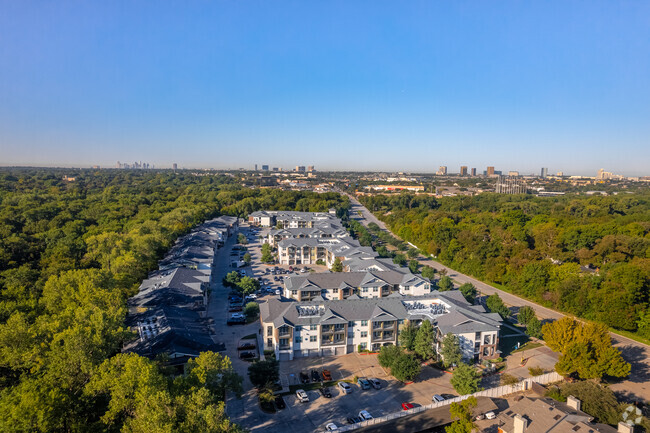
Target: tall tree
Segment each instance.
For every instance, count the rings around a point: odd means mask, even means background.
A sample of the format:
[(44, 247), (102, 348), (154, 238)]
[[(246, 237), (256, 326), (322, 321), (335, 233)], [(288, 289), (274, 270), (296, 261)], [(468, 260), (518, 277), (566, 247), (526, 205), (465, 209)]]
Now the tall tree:
[(414, 345), (414, 349), (415, 353), (425, 360), (432, 359), (435, 355), (435, 350), (433, 344), (435, 340), (435, 332), (431, 323), (427, 320), (423, 320), (417, 332)]
[(475, 286), (473, 284), (469, 283), (465, 283), (459, 287), (460, 292), (462, 293), (464, 297), (469, 303), (474, 304), (477, 294), (477, 290)]
[(457, 392), (462, 395), (470, 394), (476, 392), (480, 389), (481, 374), (472, 366), (461, 362), (454, 370), (451, 381), (452, 385)]
[(457, 336), (449, 332), (443, 339), (441, 346), (441, 351), (440, 353), (443, 359), (443, 362), (446, 368), (451, 366), (460, 364), (462, 359), (462, 354), (459, 342)]
[(400, 345), (404, 347), (408, 350), (414, 350), (415, 346), (416, 337), (418, 332), (418, 328), (411, 322), (409, 321), (399, 333), (399, 339)]
[(341, 260), (337, 257), (333, 263), (331, 269), (332, 272), (342, 272), (343, 270), (343, 265)]
[(445, 291), (452, 290), (454, 286), (453, 287), (453, 282), (449, 276), (445, 275), (443, 276), (442, 276), (438, 282), (438, 290), (443, 291)]

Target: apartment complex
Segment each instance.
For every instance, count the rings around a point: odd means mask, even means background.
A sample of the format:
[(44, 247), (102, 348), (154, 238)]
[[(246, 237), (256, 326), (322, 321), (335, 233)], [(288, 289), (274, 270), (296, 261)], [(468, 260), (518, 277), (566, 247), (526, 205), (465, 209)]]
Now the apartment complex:
[(367, 349), (375, 351), (386, 345), (398, 345), (399, 330), (409, 321), (418, 325), (424, 320), (429, 320), (436, 330), (437, 346), (445, 335), (451, 333), (458, 336), (464, 358), (471, 360), (498, 358), (497, 346), (501, 319), (498, 314), (486, 313), (483, 307), (470, 305), (458, 291), (444, 292), (433, 292), (424, 296), (408, 297), (395, 293), (386, 297), (363, 298), (353, 295), (343, 300), (325, 300), (321, 298), (310, 301), (299, 301), (282, 297), (268, 300), (260, 305), (260, 316), (265, 350), (273, 350), (278, 360), (290, 360), (300, 357), (341, 355)]
[(527, 186), (524, 180), (518, 177), (514, 176), (504, 176), (500, 175), (497, 181), (495, 188), (495, 193), (508, 194), (523, 194), (527, 193)]
[(419, 276), (413, 274), (405, 267), (398, 270), (346, 272), (332, 273), (318, 273), (305, 276), (289, 276), (284, 281), (284, 296), (299, 301), (324, 300), (341, 300), (353, 297), (358, 298), (384, 298), (396, 293), (403, 295), (417, 296), (426, 295), (431, 292), (431, 285), (429, 281)]
[(339, 238), (298, 238), (284, 239), (277, 244), (278, 254), (278, 263), (286, 265), (296, 265), (315, 264), (321, 261), (330, 268), (338, 257), (342, 261), (358, 258), (361, 259), (372, 259), (377, 257), (377, 253), (370, 247), (362, 247), (357, 240), (348, 236)]
[(224, 349), (224, 345), (216, 342), (214, 332), (206, 316), (206, 309), (215, 255), (228, 237), (235, 233), (238, 227), (238, 218), (223, 216), (205, 222), (190, 233), (178, 239), (168, 253), (159, 263), (159, 270), (153, 272), (141, 283), (138, 293), (128, 300), (127, 325), (137, 333), (137, 338), (131, 341), (123, 348), (123, 352), (132, 352), (151, 358), (165, 353), (168, 357), (171, 365), (177, 365), (181, 369), (188, 359), (196, 357), (203, 351), (219, 351)]
[(328, 222), (340, 224), (334, 209), (330, 209), (328, 213), (322, 212), (309, 212), (287, 211), (257, 211), (250, 214), (248, 220), (251, 225), (266, 227), (291, 228), (311, 228), (322, 222)]

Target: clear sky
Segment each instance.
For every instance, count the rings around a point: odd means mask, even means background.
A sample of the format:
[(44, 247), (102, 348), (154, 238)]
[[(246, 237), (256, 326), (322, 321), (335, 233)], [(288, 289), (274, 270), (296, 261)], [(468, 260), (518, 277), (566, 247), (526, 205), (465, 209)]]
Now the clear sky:
[(22, 1), (0, 0), (0, 165), (114, 166), (116, 162), (146, 161), (165, 168), (175, 162), (184, 167), (251, 168), (255, 163), (276, 166), (315, 165), (317, 169), (435, 171), (440, 164), (457, 173), (459, 165), (538, 173), (541, 166), (566, 173), (594, 175), (598, 168), (629, 175), (650, 175), (650, 1), (333, 1), (246, 1)]

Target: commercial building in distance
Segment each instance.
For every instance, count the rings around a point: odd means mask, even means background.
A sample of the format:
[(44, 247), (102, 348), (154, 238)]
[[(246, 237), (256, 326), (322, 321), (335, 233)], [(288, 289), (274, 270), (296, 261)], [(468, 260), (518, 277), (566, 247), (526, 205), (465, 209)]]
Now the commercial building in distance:
[(436, 175), (446, 175), (447, 173), (447, 166), (440, 166), (437, 172), (436, 171)]
[(495, 189), (495, 193), (506, 194), (523, 194), (527, 193), (527, 186), (523, 179), (519, 177), (507, 176), (502, 176), (500, 175), (497, 181)]
[(475, 168), (471, 168), (471, 176), (476, 176), (477, 174), (477, 169)]
[(314, 300), (307, 303), (285, 298), (272, 298), (260, 305), (260, 318), (265, 350), (274, 350), (277, 359), (284, 361), (300, 357), (341, 355), (367, 349), (375, 351), (386, 345), (398, 345), (399, 330), (409, 322), (419, 326), (424, 319), (430, 321), (436, 332), (436, 345), (438, 349), (444, 336), (451, 333), (458, 337), (465, 360), (491, 359), (498, 357), (497, 349), (501, 319), (498, 314), (485, 312), (482, 306), (471, 306), (458, 291), (444, 292), (433, 292), (425, 296), (407, 297), (397, 294), (384, 298), (363, 299), (356, 297), (343, 300)]
[(460, 175), (463, 176), (467, 176), (468, 172), (468, 167), (466, 166), (461, 166), (460, 169)]
[(336, 216), (336, 211), (332, 209), (328, 212), (309, 212), (287, 211), (257, 211), (249, 214), (248, 220), (250, 224), (263, 227), (272, 227), (277, 226), (280, 228), (311, 228), (322, 222), (327, 222), (340, 225), (340, 221)]
[(488, 166), (486, 171), (486, 175), (489, 176), (494, 176), (495, 174), (495, 170), (493, 166)]
[(546, 178), (548, 175), (548, 168), (542, 167), (541, 170), (540, 177), (542, 178)]

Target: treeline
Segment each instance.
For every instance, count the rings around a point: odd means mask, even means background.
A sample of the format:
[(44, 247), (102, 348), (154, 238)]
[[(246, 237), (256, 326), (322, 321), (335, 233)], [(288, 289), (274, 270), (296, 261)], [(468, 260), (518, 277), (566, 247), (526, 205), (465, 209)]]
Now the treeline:
[[(219, 404), (225, 389), (239, 389), (228, 359), (206, 355), (194, 376), (175, 380), (165, 375), (164, 363), (129, 355), (115, 356), (133, 335), (124, 325), (126, 302), (176, 238), (206, 219), (222, 214), (245, 216), (246, 212), (264, 208), (273, 209), (336, 208), (345, 213), (348, 203), (337, 195), (244, 189), (230, 176), (195, 176), (186, 172), (102, 170), (4, 169), (0, 171), (0, 430), (49, 432), (180, 431), (215, 432), (238, 430), (229, 424)], [(62, 180), (65, 174), (75, 180)]]
[(650, 339), (650, 314), (648, 307), (650, 288), (650, 193), (641, 194), (621, 194), (614, 196), (571, 196), (543, 198), (526, 195), (483, 194), (472, 197), (452, 197), (437, 199), (405, 193), (391, 196), (379, 195), (361, 197), (361, 201), (391, 227), (398, 236), (413, 243), (448, 266), (483, 280), (503, 285), (507, 290), (545, 305), (577, 316), (602, 322), (614, 328), (636, 332)]

